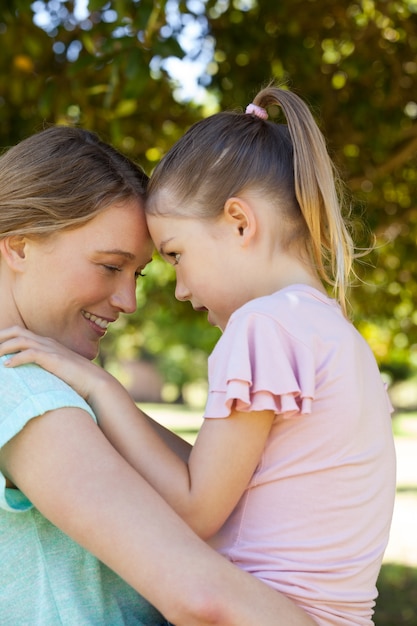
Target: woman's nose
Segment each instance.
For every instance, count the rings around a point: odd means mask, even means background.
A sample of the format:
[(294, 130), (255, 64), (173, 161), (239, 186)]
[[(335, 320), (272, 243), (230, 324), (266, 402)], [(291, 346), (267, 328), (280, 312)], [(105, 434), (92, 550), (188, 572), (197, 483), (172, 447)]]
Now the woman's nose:
[(131, 313), (135, 312), (137, 307), (136, 288), (136, 280), (129, 280), (123, 284), (119, 285), (119, 288), (113, 292), (111, 299), (111, 304), (115, 307), (121, 311), (125, 313)]

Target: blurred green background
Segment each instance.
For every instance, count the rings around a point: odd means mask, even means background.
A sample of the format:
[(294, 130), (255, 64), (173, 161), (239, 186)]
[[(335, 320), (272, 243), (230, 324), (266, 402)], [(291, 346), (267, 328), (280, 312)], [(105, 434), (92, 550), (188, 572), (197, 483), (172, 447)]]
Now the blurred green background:
[[(330, 151), (348, 185), (359, 245), (369, 245), (371, 232), (376, 236), (375, 252), (365, 257), (357, 268), (360, 279), (350, 294), (355, 322), (370, 344), (388, 380), (400, 381), (417, 371), (417, 313), (413, 310), (416, 295), (417, 175), (417, 0), (348, 1), (326, 0), (195, 0), (183, 1), (117, 0), (41, 1), (3, 0), (0, 16), (0, 147), (4, 148), (52, 123), (80, 125), (91, 129), (142, 164), (149, 174), (157, 161), (191, 123), (219, 109), (245, 107), (258, 89), (274, 77), (304, 97), (328, 140)], [(113, 328), (103, 343), (102, 362), (121, 375), (120, 360), (139, 360), (156, 368), (163, 383), (163, 399), (183, 400), (184, 392), (205, 379), (206, 356), (218, 338), (218, 330), (207, 326), (205, 315), (194, 313), (190, 305), (174, 301), (172, 270), (157, 259), (138, 286), (139, 311)], [(134, 374), (125, 372), (126, 382)]]
[[(194, 0), (184, 1), (116, 0), (41, 1), (3, 0), (0, 10), (0, 148), (4, 149), (50, 124), (80, 125), (92, 130), (143, 165), (148, 174), (163, 154), (193, 122), (220, 109), (244, 108), (261, 86), (275, 78), (306, 99), (327, 139), (330, 151), (348, 186), (359, 245), (366, 247), (375, 234), (375, 250), (356, 267), (359, 278), (350, 295), (354, 321), (369, 343), (402, 411), (417, 408), (417, 313), (414, 308), (417, 292), (416, 272), (417, 200), (417, 0)], [(219, 336), (219, 330), (209, 327), (204, 315), (194, 313), (190, 305), (175, 301), (173, 269), (156, 258), (138, 285), (138, 313), (120, 319), (103, 340), (101, 363), (123, 380), (137, 400), (163, 400), (200, 406), (204, 400), (207, 356)], [(379, 583), (381, 594), (376, 616), (376, 626), (417, 625), (417, 570), (403, 563), (388, 563), (383, 566)], [(409, 413), (410, 422), (416, 422), (415, 414)], [(415, 498), (417, 486), (410, 486)]]

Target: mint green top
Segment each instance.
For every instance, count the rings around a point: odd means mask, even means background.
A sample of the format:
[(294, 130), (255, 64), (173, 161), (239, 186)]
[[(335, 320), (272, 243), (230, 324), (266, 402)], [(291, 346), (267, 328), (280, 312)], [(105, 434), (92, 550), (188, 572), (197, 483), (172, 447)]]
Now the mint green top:
[[(2, 626), (154, 626), (167, 624), (159, 613), (133, 589), (113, 572), (48, 521), (19, 490), (6, 488), (4, 476), (0, 473), (0, 622)], [(12, 369), (3, 367), (4, 356), (0, 361), (0, 448), (22, 429), (29, 420), (51, 410), (63, 407), (78, 407), (84, 409), (95, 420), (94, 414), (84, 400), (62, 381), (35, 365), (26, 365)]]

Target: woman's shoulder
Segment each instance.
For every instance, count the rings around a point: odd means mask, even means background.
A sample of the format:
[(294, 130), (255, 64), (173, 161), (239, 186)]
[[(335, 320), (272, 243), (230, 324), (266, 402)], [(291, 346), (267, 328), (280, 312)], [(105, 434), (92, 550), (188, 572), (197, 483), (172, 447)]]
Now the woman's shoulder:
[(70, 387), (60, 379), (35, 364), (22, 365), (15, 368), (8, 368), (3, 364), (7, 357), (0, 357), (0, 393), (2, 400), (0, 404), (0, 446), (4, 444), (9, 438), (18, 432), (29, 420), (46, 412), (65, 407), (76, 407), (85, 410), (95, 419), (93, 412), (87, 403)]
[(69, 391), (70, 387), (60, 379), (45, 370), (36, 364), (27, 364), (12, 368), (8, 368), (4, 363), (9, 355), (0, 357), (0, 388), (2, 392), (2, 399), (6, 399), (16, 392), (23, 395), (27, 395), (41, 391), (50, 390), (56, 390)]

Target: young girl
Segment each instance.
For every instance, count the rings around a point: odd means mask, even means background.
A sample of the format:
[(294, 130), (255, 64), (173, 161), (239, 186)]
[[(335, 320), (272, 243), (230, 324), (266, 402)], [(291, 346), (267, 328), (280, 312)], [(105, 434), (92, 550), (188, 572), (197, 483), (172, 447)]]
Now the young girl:
[[(340, 185), (321, 134), (307, 106), (294, 93), (272, 86), (260, 91), (244, 113), (223, 112), (195, 124), (171, 150), (154, 171), (148, 190), (147, 217), (152, 238), (161, 255), (176, 268), (176, 298), (190, 301), (194, 309), (208, 311), (208, 320), (224, 331), (209, 360), (209, 391), (204, 423), (183, 476), (172, 462), (151, 467), (150, 459), (141, 459), (138, 467), (170, 504), (220, 553), (301, 604), (322, 626), (352, 624), (370, 626), (376, 594), (375, 585), (389, 534), (395, 491), (395, 459), (388, 398), (371, 350), (346, 317), (346, 292), (354, 250), (341, 213)], [(267, 117), (269, 109), (280, 109), (287, 124), (276, 124)]]
[[(30, 347), (26, 354), (13, 357), (11, 365), (32, 359), (74, 384), (97, 413), (101, 427), (113, 444), (201, 537), (234, 563), (293, 600), (323, 626), (370, 626), (377, 591), (375, 585), (389, 534), (395, 490), (395, 460), (388, 399), (372, 352), (347, 318), (345, 297), (354, 249), (341, 214), (336, 177), (321, 134), (304, 102), (291, 92), (271, 86), (261, 91), (244, 113), (219, 113), (194, 125), (161, 161), (151, 178), (147, 206), (148, 225), (157, 250), (177, 270), (176, 298), (190, 301), (194, 309), (208, 312), (208, 320), (224, 331), (209, 360), (209, 392), (203, 425), (192, 450), (175, 453), (159, 436), (149, 419), (135, 410), (125, 391), (104, 372), (66, 360), (56, 345), (30, 337), (6, 340), (9, 351)], [(287, 124), (278, 124), (268, 119), (268, 108), (281, 108)]]
[[(16, 369), (5, 368), (6, 357), (0, 357), (0, 621), (3, 626), (157, 626), (167, 623), (154, 604), (177, 626), (219, 624), (226, 626), (276, 625), (277, 621), (295, 626), (313, 626), (310, 618), (286, 598), (226, 561), (196, 536), (152, 488), (111, 445), (96, 424), (96, 418), (89, 405), (66, 384), (32, 363)], [(0, 157), (0, 335), (7, 336), (5, 329), (13, 324), (15, 334), (32, 332), (53, 337), (82, 358), (94, 359), (106, 328), (122, 314), (132, 312), (136, 306), (136, 280), (152, 254), (153, 247), (147, 230), (143, 204), (147, 177), (141, 169), (91, 133), (77, 128), (53, 127), (25, 140)]]

